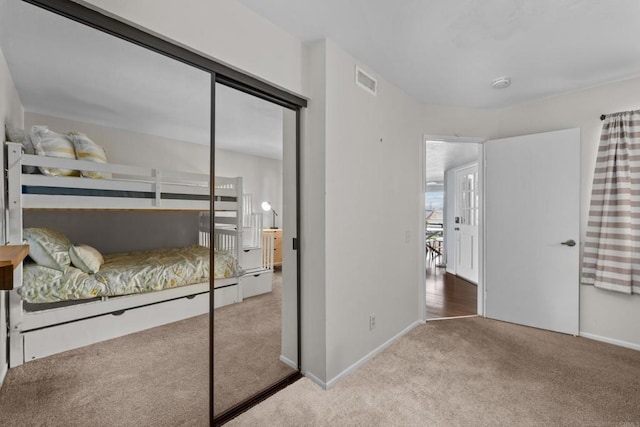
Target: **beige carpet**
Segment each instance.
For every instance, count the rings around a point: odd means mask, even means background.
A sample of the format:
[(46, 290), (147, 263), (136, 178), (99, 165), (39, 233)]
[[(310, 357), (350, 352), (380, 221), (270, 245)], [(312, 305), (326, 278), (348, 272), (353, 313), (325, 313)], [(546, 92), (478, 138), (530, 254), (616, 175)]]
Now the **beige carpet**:
[(214, 401), (214, 411), (216, 415), (296, 371), (279, 361), (281, 345), (281, 301), (282, 281), (281, 272), (275, 272), (272, 292), (246, 299), (240, 304), (229, 305), (215, 310), (215, 328), (214, 332), (215, 346), (214, 370), (215, 374)]
[(208, 425), (209, 386), (208, 365), (208, 316), (205, 315), (33, 361), (10, 370), (0, 393), (0, 426), (149, 426)]
[[(209, 345), (208, 316), (204, 315), (34, 361), (10, 370), (0, 393), (0, 426), (197, 426), (209, 426)], [(269, 385), (292, 371), (278, 360), (280, 352), (280, 282), (275, 282), (274, 292), (248, 299), (243, 302), (216, 310), (216, 408), (225, 408)]]
[(640, 426), (640, 352), (580, 338), (479, 318), (453, 320), (436, 321), (421, 325), (328, 391), (324, 391), (306, 379), (301, 380), (232, 421), (231, 426), (529, 426)]

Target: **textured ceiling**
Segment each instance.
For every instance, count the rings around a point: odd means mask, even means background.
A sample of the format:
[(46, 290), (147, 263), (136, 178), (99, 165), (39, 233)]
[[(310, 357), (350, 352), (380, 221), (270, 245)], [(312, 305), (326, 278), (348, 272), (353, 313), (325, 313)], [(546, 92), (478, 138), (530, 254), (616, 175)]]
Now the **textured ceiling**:
[(477, 160), (478, 152), (478, 143), (448, 142), (436, 142), (426, 141), (426, 183), (443, 183), (444, 179), (444, 172), (449, 169), (467, 164)]
[[(640, 75), (640, 0), (626, 0), (350, 0), (301, 1), (297, 0), (239, 0), (244, 4), (304, 41), (311, 41), (328, 37), (352, 55), (415, 98), (425, 103), (485, 108), (501, 107)], [(513, 77), (511, 88), (496, 91), (490, 85), (493, 79), (505, 75)]]

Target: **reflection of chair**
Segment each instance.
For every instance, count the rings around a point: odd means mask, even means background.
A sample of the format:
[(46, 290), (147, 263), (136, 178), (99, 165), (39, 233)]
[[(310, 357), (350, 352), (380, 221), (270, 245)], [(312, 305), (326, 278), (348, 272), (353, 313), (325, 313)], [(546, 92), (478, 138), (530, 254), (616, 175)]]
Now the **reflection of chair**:
[(427, 228), (425, 238), (426, 251), (426, 255), (432, 260), (436, 260), (442, 256), (443, 236), (443, 228)]

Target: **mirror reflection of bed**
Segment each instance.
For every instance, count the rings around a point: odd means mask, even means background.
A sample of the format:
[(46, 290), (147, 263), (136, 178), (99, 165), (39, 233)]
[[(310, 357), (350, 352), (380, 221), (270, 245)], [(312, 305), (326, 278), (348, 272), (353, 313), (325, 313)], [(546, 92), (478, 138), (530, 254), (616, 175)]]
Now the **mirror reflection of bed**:
[[(240, 265), (243, 269), (240, 281), (239, 303), (226, 305), (216, 308), (214, 316), (214, 414), (217, 415), (295, 372), (295, 355), (289, 355), (291, 337), (283, 328), (288, 324), (286, 306), (295, 305), (295, 283), (291, 283), (291, 265), (285, 256), (283, 263), (282, 241), (283, 233), (291, 218), (284, 204), (284, 148), (286, 112), (284, 108), (228, 87), (216, 84), (216, 104), (222, 107), (216, 111), (216, 136), (215, 169), (218, 176), (242, 176), (243, 194), (242, 204)], [(224, 213), (216, 209), (216, 225), (218, 234), (224, 229)]]
[[(86, 425), (103, 415), (116, 424), (136, 422), (147, 426), (155, 418), (169, 424), (186, 418), (208, 425), (209, 405), (209, 277), (215, 292), (216, 356), (216, 414), (231, 407), (296, 370), (283, 362), (282, 313), (282, 268), (275, 265), (282, 223), (271, 225), (271, 215), (259, 207), (267, 199), (282, 213), (283, 108), (249, 100), (238, 91), (219, 89), (217, 128), (223, 149), (216, 150), (215, 217), (210, 221), (211, 78), (210, 74), (17, 0), (1, 0), (0, 5), (0, 76), (10, 89), (1, 95), (6, 106), (4, 156), (9, 167), (3, 183), (8, 208), (3, 241), (12, 245), (28, 241), (31, 253), (23, 267), (16, 270), (16, 289), (0, 297), (1, 328), (6, 317), (11, 334), (1, 338), (2, 366), (7, 353), (9, 370), (0, 389), (0, 411), (4, 423), (46, 424), (53, 417), (62, 424)], [(209, 266), (210, 250), (215, 252), (214, 265)], [(256, 136), (263, 136), (251, 145), (245, 143)], [(262, 146), (266, 137), (274, 142)], [(247, 123), (263, 124), (252, 129)]]

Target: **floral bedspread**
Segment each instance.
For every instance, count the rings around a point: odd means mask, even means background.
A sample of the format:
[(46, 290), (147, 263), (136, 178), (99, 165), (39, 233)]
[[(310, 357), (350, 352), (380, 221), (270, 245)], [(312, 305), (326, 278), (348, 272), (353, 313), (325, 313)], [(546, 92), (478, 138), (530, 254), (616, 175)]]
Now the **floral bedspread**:
[[(200, 246), (166, 249), (109, 255), (105, 256), (105, 262), (96, 274), (87, 274), (72, 266), (68, 267), (62, 272), (34, 264), (25, 264), (22, 285), (19, 292), (24, 300), (31, 303), (43, 303), (142, 293), (178, 287), (208, 281), (210, 273), (209, 256), (209, 249)], [(242, 271), (233, 257), (225, 252), (215, 252), (214, 278), (222, 278), (238, 276)]]

